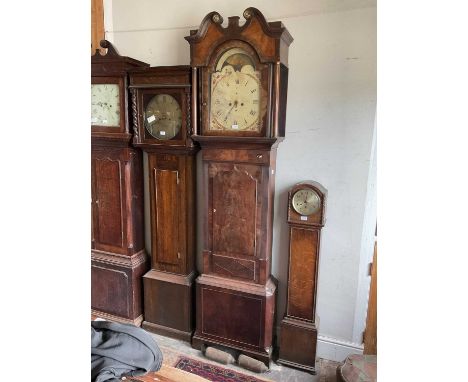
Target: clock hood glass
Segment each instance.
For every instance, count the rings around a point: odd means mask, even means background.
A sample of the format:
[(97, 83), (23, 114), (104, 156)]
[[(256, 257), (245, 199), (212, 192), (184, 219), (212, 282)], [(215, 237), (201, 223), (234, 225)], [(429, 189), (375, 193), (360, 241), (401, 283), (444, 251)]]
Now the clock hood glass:
[(144, 118), (144, 122), (146, 130), (152, 137), (162, 140), (168, 140), (174, 138), (179, 133), (182, 123), (182, 112), (178, 101), (172, 96), (168, 94), (157, 94), (148, 103), (145, 109)]
[(118, 84), (91, 84), (91, 125), (95, 126), (120, 127), (120, 90)]
[(305, 216), (310, 215), (316, 212), (320, 207), (320, 198), (318, 194), (314, 190), (310, 189), (302, 189), (295, 192), (292, 199), (292, 206), (295, 211), (300, 214)]
[(210, 130), (239, 131), (258, 131), (260, 127), (260, 84), (259, 80), (260, 76), (259, 72), (255, 70), (255, 64), (251, 57), (244, 51), (239, 48), (232, 48), (222, 54), (216, 65), (216, 70), (211, 76)]

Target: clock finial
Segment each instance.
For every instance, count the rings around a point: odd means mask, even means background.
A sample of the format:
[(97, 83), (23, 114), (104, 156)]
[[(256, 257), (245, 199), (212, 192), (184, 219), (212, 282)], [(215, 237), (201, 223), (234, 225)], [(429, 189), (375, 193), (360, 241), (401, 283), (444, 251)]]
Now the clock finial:
[[(107, 49), (106, 57), (107, 56), (120, 56), (119, 54), (113, 45), (107, 40), (104, 39), (100, 41), (100, 44), (101, 48)], [(98, 49), (97, 51), (99, 51)]]
[(218, 24), (222, 24), (223, 20), (223, 19), (219, 13), (215, 12), (214, 12), (212, 16), (212, 20), (213, 22)]

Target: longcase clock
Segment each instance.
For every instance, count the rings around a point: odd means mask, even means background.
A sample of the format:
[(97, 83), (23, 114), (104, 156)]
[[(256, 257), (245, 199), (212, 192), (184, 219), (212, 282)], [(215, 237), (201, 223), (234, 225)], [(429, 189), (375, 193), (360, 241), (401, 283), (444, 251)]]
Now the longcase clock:
[(139, 325), (142, 321), (142, 285), (141, 276), (147, 270), (148, 260), (144, 249), (143, 226), (143, 194), (142, 153), (131, 146), (132, 135), (129, 129), (129, 106), (127, 90), (128, 82), (127, 71), (132, 68), (150, 66), (140, 61), (119, 55), (110, 42), (103, 40), (100, 46), (107, 49), (107, 54), (101, 55), (98, 49), (91, 59), (91, 88), (92, 196), (92, 225), (91, 260), (92, 292), (91, 301), (93, 314), (99, 316), (123, 322)]
[(316, 182), (310, 182), (297, 183), (289, 192), (288, 204), (289, 246), (288, 284), (287, 293), (287, 303), (285, 316), (281, 323), (279, 356), (278, 363), (296, 367), (316, 373), (316, 354), (318, 323), (318, 318), (316, 314), (316, 301), (321, 229), (325, 223), (325, 207), (327, 192), (323, 186)]
[(200, 122), (192, 138), (200, 143), (202, 155), (204, 207), (203, 273), (196, 281), (196, 329), (191, 345), (198, 349), (210, 344), (227, 346), (269, 364), (272, 348), (276, 290), (276, 281), (271, 275), (271, 258), (276, 152), (277, 145), (284, 138), (288, 69), (287, 64), (288, 50), (292, 37), (281, 22), (268, 22), (256, 8), (249, 8), (244, 11), (245, 24), (239, 26), (239, 17), (229, 17), (227, 28), (222, 27), (223, 18), (216, 12), (211, 12), (203, 20), (198, 30), (193, 30), (186, 38), (191, 48), (192, 88), (194, 99), (200, 102), (194, 106), (194, 118)]
[(193, 284), (195, 277), (195, 227), (194, 223), (195, 205), (195, 155), (199, 147), (189, 138), (192, 132), (191, 115), (191, 70), (189, 66), (140, 68), (130, 73), (130, 87), (134, 112), (134, 144), (146, 151), (149, 182), (151, 252), (151, 270), (143, 276), (144, 290), (144, 320), (142, 326), (150, 331), (189, 341), (193, 332)]

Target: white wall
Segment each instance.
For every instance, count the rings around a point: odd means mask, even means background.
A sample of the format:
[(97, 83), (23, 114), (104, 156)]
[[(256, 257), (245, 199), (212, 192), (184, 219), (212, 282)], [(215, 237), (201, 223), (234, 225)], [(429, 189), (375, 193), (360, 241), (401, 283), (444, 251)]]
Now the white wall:
[(111, 24), (106, 24), (106, 38), (113, 42), (120, 53), (149, 63), (153, 66), (189, 64), (189, 45), (184, 39), (191, 29), (196, 29), (207, 12), (217, 10), (227, 20), (227, 16), (240, 15), (246, 7), (255, 6), (271, 21), (281, 20), (295, 39), (290, 47), (287, 122), (286, 139), (278, 148), (273, 255), (273, 274), (279, 279), (278, 322), (283, 317), (286, 293), (288, 240), (286, 218), (287, 192), (292, 185), (302, 180), (314, 180), (323, 184), (328, 190), (327, 219), (322, 238), (317, 312), (320, 318), (318, 355), (326, 358), (341, 360), (349, 353), (361, 351), (361, 337), (365, 322), (369, 279), (364, 270), (373, 250), (368, 244), (375, 228), (375, 172), (371, 166), (376, 98), (376, 15), (375, 0), (319, 0), (311, 1), (247, 0), (218, 2), (213, 0), (156, 2), (149, 0), (105, 0), (106, 12), (112, 13)]

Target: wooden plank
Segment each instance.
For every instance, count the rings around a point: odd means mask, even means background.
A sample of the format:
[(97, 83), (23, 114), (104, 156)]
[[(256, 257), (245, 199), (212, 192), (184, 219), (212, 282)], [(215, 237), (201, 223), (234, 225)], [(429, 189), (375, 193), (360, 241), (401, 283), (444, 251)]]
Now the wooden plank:
[(93, 55), (96, 49), (100, 49), (99, 42), (105, 38), (104, 19), (104, 15), (103, 0), (91, 0), (91, 32), (92, 44), (91, 48), (92, 48), (91, 54)]
[(377, 243), (375, 243), (374, 248), (373, 263), (372, 268), (370, 289), (369, 294), (368, 309), (366, 323), (366, 327), (364, 339), (364, 354), (377, 355)]
[(162, 382), (208, 382), (208, 380), (204, 378), (176, 368), (169, 366), (163, 364), (161, 368), (158, 372), (153, 372), (149, 373), (144, 376), (129, 378), (134, 381), (149, 382), (153, 382), (157, 381)]

